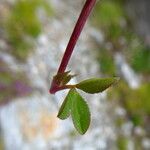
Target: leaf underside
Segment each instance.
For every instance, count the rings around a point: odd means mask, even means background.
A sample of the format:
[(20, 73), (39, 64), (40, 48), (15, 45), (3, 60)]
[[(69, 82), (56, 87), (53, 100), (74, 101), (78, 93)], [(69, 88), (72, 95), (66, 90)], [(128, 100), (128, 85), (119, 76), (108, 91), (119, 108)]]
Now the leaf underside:
[(84, 92), (92, 94), (102, 92), (108, 88), (119, 80), (118, 78), (101, 78), (103, 79), (99, 78), (91, 78), (93, 79), (88, 79), (81, 82), (76, 85), (76, 89), (77, 88), (84, 91)]

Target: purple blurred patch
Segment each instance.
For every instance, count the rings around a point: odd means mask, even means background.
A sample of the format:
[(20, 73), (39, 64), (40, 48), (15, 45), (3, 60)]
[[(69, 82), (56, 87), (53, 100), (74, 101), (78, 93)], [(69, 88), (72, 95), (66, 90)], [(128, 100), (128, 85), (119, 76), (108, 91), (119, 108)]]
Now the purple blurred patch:
[(13, 86), (15, 89), (17, 96), (21, 96), (26, 95), (32, 92), (34, 90), (32, 88), (25, 83), (24, 83), (20, 81), (15, 81), (13, 85)]

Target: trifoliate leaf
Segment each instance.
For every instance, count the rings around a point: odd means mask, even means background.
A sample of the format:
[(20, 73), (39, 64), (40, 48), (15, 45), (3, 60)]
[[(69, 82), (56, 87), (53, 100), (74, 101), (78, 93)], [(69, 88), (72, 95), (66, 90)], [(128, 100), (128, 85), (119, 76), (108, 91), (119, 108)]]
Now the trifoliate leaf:
[(67, 95), (65, 99), (62, 104), (58, 114), (57, 117), (63, 120), (69, 117), (69, 116), (71, 112), (72, 101), (73, 99), (74, 90), (71, 89)]
[(88, 79), (81, 82), (76, 85), (76, 88), (83, 90), (84, 92), (92, 94), (102, 92), (112, 85), (113, 84), (115, 83), (120, 79), (116, 78), (101, 78), (103, 79), (99, 78), (91, 78), (93, 79)]
[(84, 134), (87, 130), (89, 128), (90, 122), (90, 112), (87, 104), (84, 100), (74, 88), (74, 94), (72, 103), (71, 114), (74, 125), (77, 130), (80, 134)]

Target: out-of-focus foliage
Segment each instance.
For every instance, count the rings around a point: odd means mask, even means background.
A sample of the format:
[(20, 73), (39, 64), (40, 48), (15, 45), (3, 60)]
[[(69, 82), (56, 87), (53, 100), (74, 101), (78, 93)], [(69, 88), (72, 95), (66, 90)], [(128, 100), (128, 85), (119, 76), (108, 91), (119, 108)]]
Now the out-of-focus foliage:
[(100, 28), (104, 32), (105, 38), (105, 42), (98, 48), (100, 49), (99, 52), (98, 61), (100, 64), (100, 69), (104, 75), (116, 75), (116, 68), (114, 60), (114, 55), (113, 53), (121, 49), (122, 45), (120, 43), (120, 38), (125, 34), (124, 27), (124, 22), (126, 18), (124, 10), (122, 8), (121, 4), (117, 1), (115, 2), (110, 0), (106, 0), (101, 3), (98, 3), (95, 10), (94, 11), (93, 16), (91, 21), (98, 29)]
[(2, 136), (1, 138), (1, 133), (0, 136), (0, 150), (4, 150), (4, 144)]
[(127, 150), (128, 140), (127, 138), (123, 136), (119, 136), (117, 140), (117, 144), (118, 150)]
[(12, 71), (8, 66), (8, 65), (1, 60), (0, 61), (0, 92), (1, 90), (0, 99), (0, 104), (7, 102), (13, 98), (16, 97), (21, 96), (25, 96), (30, 93), (32, 92), (32, 88), (30, 86), (26, 77), (23, 73), (15, 72)]
[(117, 118), (116, 120), (116, 124), (119, 130), (120, 130), (118, 134), (117, 143), (118, 149), (123, 150), (127, 149), (128, 142), (129, 138), (122, 134), (122, 126), (127, 122), (132, 122), (133, 126), (133, 131), (137, 126), (143, 129), (146, 133), (145, 135), (140, 137), (133, 134), (134, 144), (136, 149), (142, 149), (142, 138), (149, 136), (149, 129), (146, 124), (149, 124), (150, 108), (150, 103), (149, 99), (150, 95), (150, 86), (149, 82), (150, 66), (150, 48), (145, 45), (141, 38), (134, 31), (132, 25), (130, 21), (130, 16), (127, 16), (126, 13), (124, 0), (105, 0), (98, 4), (97, 5), (94, 11), (93, 16), (91, 20), (97, 29), (99, 29), (104, 33), (105, 39), (103, 43), (97, 45), (99, 51), (97, 59), (100, 65), (100, 70), (103, 75), (107, 76), (118, 75), (117, 68), (114, 60), (116, 52), (123, 53), (128, 63), (136, 73), (142, 77), (142, 83), (140, 87), (136, 89), (131, 89), (124, 80), (123, 77), (117, 86), (114, 91), (108, 93), (108, 99), (115, 101), (116, 107), (123, 107), (126, 113), (125, 117)]
[(100, 70), (106, 75), (114, 76), (116, 73), (116, 68), (113, 57), (112, 53), (108, 50), (106, 49), (100, 49), (100, 53), (97, 58), (98, 61), (100, 66)]
[[(117, 128), (121, 130), (119, 132), (123, 133), (121, 129), (124, 124), (129, 121), (132, 122), (133, 126), (133, 132), (136, 127), (140, 127), (144, 132), (144, 135), (139, 135), (133, 134), (134, 146), (135, 144), (136, 149), (142, 148), (142, 138), (150, 136), (148, 130), (149, 132), (149, 126), (150, 106), (149, 96), (150, 96), (149, 92), (150, 90), (150, 84), (146, 83), (141, 86), (137, 89), (132, 89), (124, 82), (120, 82), (117, 87), (110, 92), (108, 94), (108, 99), (114, 101), (123, 108), (125, 109), (127, 115), (117, 118), (116, 122)], [(126, 145), (127, 147), (127, 142), (126, 142), (128, 138), (123, 136), (122, 139), (119, 136), (117, 141), (118, 145), (118, 148), (120, 148), (120, 150), (125, 149)]]
[(142, 115), (146, 116), (144, 115), (150, 115), (150, 103), (149, 98), (150, 84), (144, 84), (146, 85), (142, 85), (139, 89), (134, 90), (130, 90), (130, 93), (126, 94), (127, 96), (126, 101), (127, 101), (126, 105), (127, 109), (133, 114)]
[(114, 1), (107, 0), (99, 4), (98, 3), (94, 11), (94, 17), (92, 18), (93, 23), (98, 27), (102, 27), (106, 34), (106, 38), (108, 38), (112, 40), (116, 40), (116, 38), (120, 37), (123, 31), (122, 27), (122, 23), (124, 19), (124, 12), (122, 8), (119, 3), (115, 3)]
[(98, 25), (103, 26), (105, 28), (112, 25), (119, 25), (123, 15), (124, 14), (122, 9), (121, 8), (118, 3), (114, 3), (113, 1), (107, 0), (102, 3), (97, 4), (95, 9), (94, 12), (95, 10), (94, 14), (95, 16), (93, 18), (95, 24)]
[(150, 84), (144, 84), (140, 87), (137, 89), (133, 89), (129, 88), (127, 84), (123, 82), (119, 82), (121, 83), (116, 88), (116, 90), (111, 93), (108, 93), (112, 96), (110, 98), (119, 100), (118, 102), (123, 106), (124, 106), (130, 116), (131, 121), (132, 121), (135, 126), (140, 124), (141, 123), (143, 124), (147, 116), (148, 117), (150, 114), (150, 103), (149, 98)]
[[(101, 64), (101, 66), (102, 72), (110, 74), (110, 72), (113, 74), (113, 68), (115, 68), (113, 64), (113, 52), (116, 51), (126, 51), (129, 53), (125, 53), (128, 60), (134, 70), (145, 75), (149, 74), (150, 70), (150, 48), (146, 47), (142, 41), (142, 39), (137, 36), (132, 30), (129, 19), (125, 13), (122, 1), (116, 0), (115, 2), (111, 0), (106, 0), (96, 6), (96, 8), (94, 12), (94, 16), (92, 20), (93, 24), (95, 24), (97, 28), (103, 29), (105, 36), (106, 43), (109, 42), (112, 44), (110, 50), (112, 52), (108, 52), (106, 48), (105, 44), (100, 47), (100, 55), (99, 60)], [(112, 71), (105, 71), (107, 70), (111, 70)]]
[(135, 49), (132, 55), (133, 55), (132, 58), (131, 64), (135, 71), (141, 73), (146, 74), (144, 75), (148, 74), (146, 75), (150, 74), (150, 48), (146, 47), (145, 48), (142, 44), (141, 46)]
[(133, 33), (134, 34), (128, 33), (130, 34), (126, 34), (126, 39), (128, 46), (126, 49), (126, 55), (127, 53), (126, 57), (128, 61), (131, 65), (131, 66), (136, 72), (137, 73), (142, 74), (144, 76), (148, 76), (149, 73), (150, 75), (150, 48), (144, 44), (143, 40), (139, 37)]
[(39, 17), (38, 16), (39, 11), (43, 9), (49, 16), (52, 14), (52, 10), (48, 2), (40, 0), (17, 0), (10, 8), (10, 9), (8, 12), (7, 16), (4, 21), (3, 24), (7, 39), (10, 44), (11, 48), (12, 48), (11, 53), (16, 57), (20, 59), (25, 59), (31, 51), (33, 48), (34, 43), (33, 39), (37, 38), (40, 33), (41, 33), (42, 29), (42, 22), (41, 22)]
[[(12, 54), (18, 59), (24, 61), (29, 55), (29, 54), (33, 52), (35, 40), (41, 34), (43, 27), (41, 18), (39, 18), (39, 14), (40, 12), (44, 13), (49, 16), (48, 17), (52, 15), (53, 11), (48, 1), (44, 0), (17, 0), (10, 4), (6, 2), (6, 4), (1, 3), (5, 6), (2, 6), (3, 10), (0, 11), (4, 14), (2, 14), (0, 22), (0, 30), (3, 31), (3, 38), (5, 38), (5, 42), (7, 42), (9, 46), (6, 50)], [(0, 92), (1, 90), (0, 99), (0, 103), (4, 103), (14, 98), (15, 97), (21, 96), (25, 96), (30, 93), (31, 93), (32, 90), (29, 84), (28, 80), (26, 76), (27, 75), (22, 72), (15, 72), (10, 69), (7, 64), (0, 60)]]

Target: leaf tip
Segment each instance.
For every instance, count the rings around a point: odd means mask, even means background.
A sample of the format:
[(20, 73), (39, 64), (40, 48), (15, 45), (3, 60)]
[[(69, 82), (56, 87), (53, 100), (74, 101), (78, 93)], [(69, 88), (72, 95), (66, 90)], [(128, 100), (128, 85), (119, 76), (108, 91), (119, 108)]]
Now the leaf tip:
[(66, 118), (61, 116), (58, 112), (57, 118), (62, 119), (60, 120), (65, 120)]
[(113, 84), (115, 84), (119, 82), (120, 78), (121, 77), (114, 77), (114, 80)]

